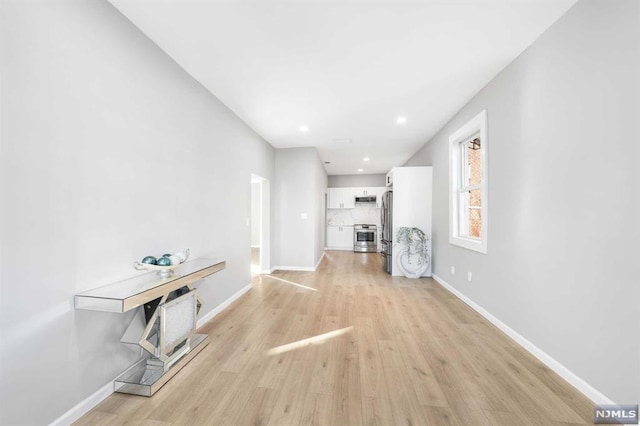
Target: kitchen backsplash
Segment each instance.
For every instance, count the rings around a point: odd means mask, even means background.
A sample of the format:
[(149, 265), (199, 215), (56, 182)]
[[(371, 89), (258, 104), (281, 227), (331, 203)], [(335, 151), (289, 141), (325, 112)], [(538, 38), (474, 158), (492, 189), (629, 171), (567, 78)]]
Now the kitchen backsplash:
[(380, 209), (373, 203), (369, 204), (356, 204), (355, 208), (351, 209), (327, 209), (327, 221), (328, 225), (343, 225), (366, 224), (374, 224), (380, 226)]

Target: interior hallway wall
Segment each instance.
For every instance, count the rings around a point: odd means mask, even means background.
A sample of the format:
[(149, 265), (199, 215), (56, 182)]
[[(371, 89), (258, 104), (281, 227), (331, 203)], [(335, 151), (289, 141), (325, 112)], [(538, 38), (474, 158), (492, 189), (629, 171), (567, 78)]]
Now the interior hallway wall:
[[(433, 165), (434, 177), (433, 243), (436, 274), (611, 399), (619, 403), (637, 403), (640, 399), (640, 287), (638, 283), (640, 259), (640, 228), (637, 224), (639, 206), (635, 188), (638, 153), (637, 123), (640, 117), (640, 2), (633, 0), (582, 0), (571, 9), (452, 118), (406, 165)], [(489, 204), (488, 254), (484, 255), (449, 244), (448, 137), (482, 110), (488, 110)], [(473, 282), (467, 282), (467, 271), (473, 272)], [(450, 274), (450, 266), (455, 266), (457, 275)]]
[(0, 314), (1, 356), (0, 424), (47, 424), (111, 381), (138, 357), (118, 342), (132, 315), (73, 310), (73, 294), (139, 274), (132, 263), (146, 255), (190, 248), (194, 257), (220, 256), (228, 261), (226, 269), (198, 284), (203, 300), (203, 315), (250, 284), (250, 173), (274, 180), (274, 149), (192, 78), (107, 2), (98, 0), (1, 1), (1, 59), (2, 77), (0, 152), (1, 194)]
[(276, 210), (276, 235), (274, 239), (276, 258), (272, 263), (276, 266), (293, 269), (313, 269), (322, 256), (324, 245), (324, 195), (326, 191), (327, 176), (316, 148), (288, 148), (276, 150), (276, 176), (275, 191), (278, 204)]

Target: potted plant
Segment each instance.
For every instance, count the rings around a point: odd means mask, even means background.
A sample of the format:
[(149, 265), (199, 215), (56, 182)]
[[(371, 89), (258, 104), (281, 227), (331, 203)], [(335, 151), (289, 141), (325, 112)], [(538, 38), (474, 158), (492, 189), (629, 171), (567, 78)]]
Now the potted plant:
[(428, 250), (428, 238), (424, 232), (419, 228), (415, 227), (400, 227), (397, 233), (396, 242), (404, 247), (397, 256), (397, 264), (402, 273), (409, 278), (419, 278), (428, 269), (430, 261)]

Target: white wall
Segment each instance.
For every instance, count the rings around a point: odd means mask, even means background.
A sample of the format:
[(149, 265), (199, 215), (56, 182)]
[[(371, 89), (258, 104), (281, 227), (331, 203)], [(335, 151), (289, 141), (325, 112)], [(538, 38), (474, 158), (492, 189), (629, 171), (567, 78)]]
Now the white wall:
[[(638, 280), (640, 263), (637, 182), (639, 102), (640, 2), (633, 0), (585, 0), (578, 3), (452, 118), (406, 165), (434, 165), (434, 273), (537, 346), (602, 393), (620, 404), (640, 401), (640, 298)], [(489, 227), (487, 256), (448, 243), (448, 136), (486, 107), (488, 111), (489, 147)], [(473, 271), (473, 283), (466, 282), (467, 271)], [(457, 275), (450, 275), (450, 266), (456, 266)]]
[(96, 0), (31, 1), (2, 1), (1, 112), (0, 155), (1, 191), (0, 318), (1, 350), (0, 424), (47, 424), (110, 381), (132, 363), (135, 357), (118, 341), (132, 315), (73, 310), (73, 294), (134, 275), (133, 262), (141, 257), (190, 247), (195, 257), (217, 255), (227, 259), (227, 269), (199, 284), (206, 313), (250, 283), (250, 229), (245, 222), (250, 216), (250, 173), (274, 179), (274, 149), (186, 73), (108, 3)]
[(314, 267), (322, 257), (324, 252), (326, 232), (325, 228), (326, 220), (326, 198), (328, 182), (328, 178), (324, 166), (324, 164), (316, 149), (316, 156), (314, 169), (315, 173), (314, 184), (315, 214), (315, 236)]
[[(276, 266), (294, 269), (306, 269), (313, 268), (320, 259), (324, 245), (324, 197), (327, 182), (326, 173), (315, 148), (290, 148), (276, 150), (276, 167), (275, 196), (278, 200), (275, 216), (276, 232), (274, 239), (276, 258), (273, 262)], [(306, 213), (306, 219), (301, 218)]]
[(386, 187), (386, 174), (357, 174), (355, 175), (334, 175), (328, 176), (328, 187), (334, 188), (339, 187)]

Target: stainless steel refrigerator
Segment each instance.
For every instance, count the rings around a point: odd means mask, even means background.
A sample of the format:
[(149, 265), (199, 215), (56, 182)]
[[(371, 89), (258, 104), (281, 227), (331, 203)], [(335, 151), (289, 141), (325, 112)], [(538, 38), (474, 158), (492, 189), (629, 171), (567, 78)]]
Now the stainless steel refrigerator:
[(393, 241), (392, 243), (393, 235), (393, 195), (392, 191), (387, 191), (382, 195), (381, 218), (381, 254), (383, 258), (383, 267), (386, 272), (390, 274), (392, 273), (392, 253)]

